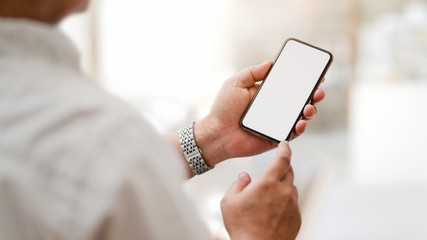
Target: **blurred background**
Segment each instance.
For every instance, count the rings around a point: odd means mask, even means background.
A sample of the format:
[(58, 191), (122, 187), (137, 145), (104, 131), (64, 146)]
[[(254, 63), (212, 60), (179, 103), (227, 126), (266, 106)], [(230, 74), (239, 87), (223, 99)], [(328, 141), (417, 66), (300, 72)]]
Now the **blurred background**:
[[(322, 86), (328, 97), (318, 105), (318, 115), (310, 124), (305, 134), (291, 143), (296, 181), (300, 194), (303, 225), (298, 239), (427, 239), (427, 127), (426, 122), (427, 114), (427, 1), (415, 0), (298, 0), (180, 0), (135, 1), (131, 0), (93, 0), (91, 8), (87, 13), (67, 19), (61, 26), (74, 41), (82, 54), (82, 65), (87, 74), (112, 93), (132, 105), (163, 134), (202, 117), (207, 113), (223, 81), (247, 66), (260, 63), (267, 59), (274, 59), (283, 41), (290, 37), (298, 38), (329, 50), (334, 54), (334, 61)], [(221, 164), (213, 171), (193, 179), (185, 184), (185, 189), (195, 202), (212, 235), (219, 239), (228, 239), (221, 220), (219, 201), (240, 172), (246, 171), (255, 179), (275, 153), (272, 151), (252, 158), (234, 159)]]

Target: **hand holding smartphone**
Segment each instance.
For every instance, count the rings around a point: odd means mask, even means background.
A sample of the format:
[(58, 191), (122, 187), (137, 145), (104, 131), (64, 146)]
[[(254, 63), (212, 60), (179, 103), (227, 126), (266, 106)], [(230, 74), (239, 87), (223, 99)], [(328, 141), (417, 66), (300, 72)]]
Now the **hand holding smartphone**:
[(291, 140), (296, 123), (302, 118), (305, 105), (310, 103), (314, 93), (324, 77), (333, 59), (332, 54), (325, 50), (296, 39), (291, 38), (284, 43), (274, 63), (245, 112), (240, 123), (242, 128), (256, 134), (275, 142), (279, 142), (285, 140)]

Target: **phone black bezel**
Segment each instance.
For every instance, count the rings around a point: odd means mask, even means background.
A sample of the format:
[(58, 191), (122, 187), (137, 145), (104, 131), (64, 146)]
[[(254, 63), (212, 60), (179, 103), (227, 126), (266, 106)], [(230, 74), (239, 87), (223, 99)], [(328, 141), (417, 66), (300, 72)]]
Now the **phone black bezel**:
[(261, 82), (260, 86), (249, 104), (244, 113), (240, 121), (240, 126), (244, 129), (250, 132), (269, 140), (277, 143), (281, 142), (281, 141), (272, 137), (257, 131), (244, 125), (243, 122), (246, 116), (257, 96), (264, 84), (268, 78), (270, 71), (271, 71), (286, 45), (290, 41), (295, 41), (308, 46), (326, 53), (329, 55), (329, 59), (319, 78), (313, 88), (310, 94), (307, 99), (294, 123), (292, 128), (284, 140), (288, 141), (292, 140), (292, 139), (297, 122), (303, 118), (303, 113), (304, 107), (308, 104), (312, 102), (312, 99), (316, 89), (318, 88), (322, 81), (333, 60), (333, 56), (331, 52), (298, 39), (294, 38), (288, 38), (282, 45), (272, 65), (268, 71), (265, 79)]

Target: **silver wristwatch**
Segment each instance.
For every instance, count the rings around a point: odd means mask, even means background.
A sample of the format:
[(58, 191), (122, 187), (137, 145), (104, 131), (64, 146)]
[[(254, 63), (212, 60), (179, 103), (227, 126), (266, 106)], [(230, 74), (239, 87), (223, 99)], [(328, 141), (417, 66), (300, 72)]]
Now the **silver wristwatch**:
[(180, 145), (184, 155), (189, 165), (192, 170), (196, 175), (200, 175), (214, 168), (207, 165), (204, 160), (202, 156), (202, 151), (197, 145), (194, 138), (194, 132), (193, 130), (194, 122), (186, 127), (181, 128), (178, 132)]

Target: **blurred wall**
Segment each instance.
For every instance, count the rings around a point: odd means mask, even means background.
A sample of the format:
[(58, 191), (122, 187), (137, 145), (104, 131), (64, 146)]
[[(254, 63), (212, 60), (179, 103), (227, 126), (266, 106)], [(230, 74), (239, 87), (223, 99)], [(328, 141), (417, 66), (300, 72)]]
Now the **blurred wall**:
[[(352, 0), (348, 1), (334, 0), (317, 1), (313, 0), (236, 0), (130, 1), (101, 0), (96, 2), (89, 13), (66, 21), (63, 27), (73, 38), (82, 52), (84, 69), (107, 89), (131, 104), (153, 123), (159, 131), (166, 132), (201, 117), (208, 112), (216, 93), (224, 80), (246, 66), (259, 63), (267, 59), (274, 59), (283, 41), (290, 37), (296, 37), (330, 50), (334, 55), (334, 62), (322, 86), (328, 97), (318, 105), (319, 112), (315, 120), (311, 121), (306, 133), (293, 143), (293, 158), (297, 184), (301, 191), (304, 223), (299, 239), (427, 239), (427, 232), (423, 226), (427, 213), (423, 203), (427, 200), (427, 160), (425, 153), (427, 129), (424, 123), (427, 113), (423, 104), (427, 99), (427, 2), (423, 0)], [(197, 202), (202, 215), (213, 232), (226, 239), (218, 204), (222, 196), (239, 171), (245, 170), (256, 176), (275, 152), (271, 152), (249, 159), (235, 159), (217, 167), (214, 172), (190, 181), (185, 188)]]

